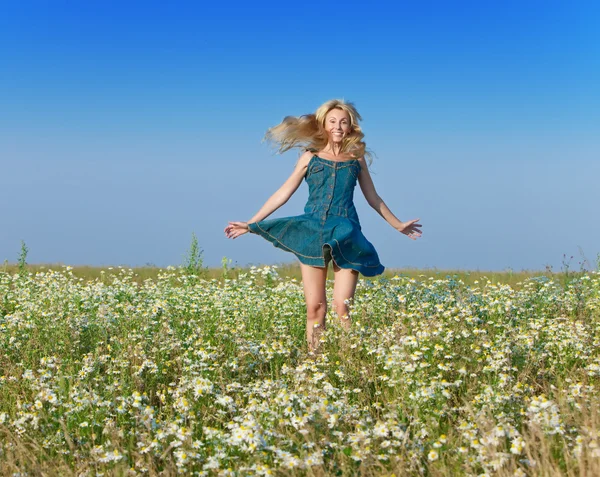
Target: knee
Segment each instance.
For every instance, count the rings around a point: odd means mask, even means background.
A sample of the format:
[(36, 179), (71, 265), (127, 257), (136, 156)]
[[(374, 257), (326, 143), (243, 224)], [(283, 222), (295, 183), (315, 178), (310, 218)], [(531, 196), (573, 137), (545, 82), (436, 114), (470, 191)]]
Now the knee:
[(341, 316), (348, 315), (349, 313), (349, 302), (351, 302), (347, 299), (337, 299), (337, 300), (334, 298), (333, 304), (336, 314), (341, 317)]
[(307, 318), (313, 320), (319, 320), (325, 317), (327, 306), (327, 302), (320, 302), (318, 303), (311, 303), (307, 304)]

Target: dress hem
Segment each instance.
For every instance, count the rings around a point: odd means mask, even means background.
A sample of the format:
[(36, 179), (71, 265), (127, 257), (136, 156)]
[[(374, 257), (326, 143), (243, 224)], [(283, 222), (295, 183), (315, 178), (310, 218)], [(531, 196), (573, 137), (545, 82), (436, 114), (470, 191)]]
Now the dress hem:
[(337, 249), (328, 243), (322, 245), (323, 256), (319, 257), (307, 256), (300, 253), (289, 247), (260, 227), (257, 222), (248, 224), (249, 232), (259, 235), (269, 241), (276, 247), (294, 254), (300, 262), (306, 265), (324, 268), (328, 265), (324, 256), (324, 248), (329, 246), (331, 258), (339, 268), (354, 270), (367, 277), (371, 277), (379, 275), (383, 273), (385, 268), (381, 263), (372, 266), (368, 266), (359, 264), (355, 264), (346, 259), (341, 251), (338, 241), (334, 239)]

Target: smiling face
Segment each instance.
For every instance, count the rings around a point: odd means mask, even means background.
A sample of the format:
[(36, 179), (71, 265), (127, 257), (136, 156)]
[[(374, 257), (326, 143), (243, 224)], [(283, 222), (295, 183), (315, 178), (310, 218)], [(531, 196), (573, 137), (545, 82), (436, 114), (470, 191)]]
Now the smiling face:
[(349, 113), (341, 109), (333, 109), (327, 113), (324, 126), (327, 133), (330, 144), (340, 144), (344, 138), (350, 134), (352, 128)]

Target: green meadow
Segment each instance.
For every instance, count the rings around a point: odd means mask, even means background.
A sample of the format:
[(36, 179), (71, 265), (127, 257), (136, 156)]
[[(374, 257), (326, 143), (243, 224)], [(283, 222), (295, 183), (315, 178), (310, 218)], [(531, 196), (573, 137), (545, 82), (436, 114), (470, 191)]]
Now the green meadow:
[(351, 309), (352, 328), (347, 333), (330, 312), (319, 352), (311, 355), (305, 345), (305, 308), (299, 269), (295, 266), (205, 269), (201, 267), (157, 268), (34, 266), (22, 264), (0, 266), (0, 475), (276, 475), (287, 476), (406, 475), (457, 476), (600, 475), (600, 418), (598, 414), (600, 367), (600, 275), (593, 271), (504, 272), (420, 270), (391, 270), (373, 280), (361, 279)]
[[(587, 270), (579, 270), (575, 272), (566, 270), (564, 266), (560, 272), (553, 272), (550, 268), (543, 271), (529, 271), (525, 270), (517, 272), (509, 270), (504, 271), (425, 269), (387, 269), (381, 277), (389, 279), (398, 276), (421, 280), (430, 278), (439, 279), (451, 278), (458, 279), (471, 286), (475, 281), (489, 281), (495, 284), (507, 284), (514, 287), (519, 287), (527, 278), (545, 276), (562, 282), (570, 276), (580, 275)], [(151, 265), (139, 267), (109, 266), (102, 267), (84, 266), (75, 266), (69, 267), (74, 277), (89, 280), (103, 279), (106, 275), (112, 275), (124, 269), (133, 272), (132, 279), (140, 284), (147, 279), (155, 279), (168, 268), (174, 269), (186, 267), (168, 267), (162, 268)], [(224, 268), (208, 268), (201, 265), (193, 269), (194, 275), (207, 279), (221, 280), (225, 278), (234, 279), (249, 272), (250, 267), (233, 267), (226, 263)], [(281, 278), (301, 280), (301, 274), (300, 267), (293, 263), (284, 263), (275, 265), (278, 274)], [(26, 265), (28, 273), (33, 273), (64, 270), (67, 266), (63, 264)], [(6, 263), (0, 266), (0, 271), (11, 274), (19, 273), (19, 265), (15, 263)], [(333, 272), (330, 266), (327, 278), (333, 280)]]

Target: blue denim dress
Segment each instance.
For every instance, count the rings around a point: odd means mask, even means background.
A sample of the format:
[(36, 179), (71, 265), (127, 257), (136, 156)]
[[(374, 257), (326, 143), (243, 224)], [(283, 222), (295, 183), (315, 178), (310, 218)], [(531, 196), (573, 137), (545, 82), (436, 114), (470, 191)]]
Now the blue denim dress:
[(324, 159), (314, 155), (309, 162), (305, 178), (309, 188), (309, 196), (303, 215), (265, 220), (248, 224), (249, 232), (262, 236), (278, 248), (294, 253), (302, 263), (313, 266), (325, 267), (331, 259), (341, 268), (356, 270), (365, 276), (373, 276), (383, 273), (384, 268), (373, 245), (362, 234), (358, 216), (353, 203), (353, 196), (361, 166), (357, 160), (338, 162)]

